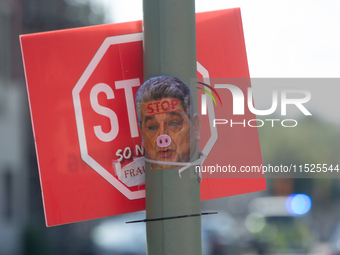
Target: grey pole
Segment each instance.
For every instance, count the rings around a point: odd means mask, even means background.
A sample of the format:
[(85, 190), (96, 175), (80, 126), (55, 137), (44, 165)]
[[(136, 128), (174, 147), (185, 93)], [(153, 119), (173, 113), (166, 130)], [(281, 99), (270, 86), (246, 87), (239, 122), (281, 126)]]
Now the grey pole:
[[(195, 0), (143, 0), (144, 20), (144, 80), (157, 75), (168, 75), (177, 77), (190, 87), (190, 78), (196, 78), (196, 40), (195, 17)], [(153, 219), (189, 215), (200, 214), (200, 187), (198, 179), (194, 177), (194, 166), (182, 172), (182, 178), (180, 178), (177, 170), (150, 170), (150, 164), (146, 163), (146, 219)], [(202, 255), (201, 240), (201, 216), (152, 221), (147, 221), (146, 225), (147, 237), (147, 255), (174, 255)], [(193, 84), (190, 88), (193, 93), (195, 110), (197, 108), (197, 96), (196, 85)]]

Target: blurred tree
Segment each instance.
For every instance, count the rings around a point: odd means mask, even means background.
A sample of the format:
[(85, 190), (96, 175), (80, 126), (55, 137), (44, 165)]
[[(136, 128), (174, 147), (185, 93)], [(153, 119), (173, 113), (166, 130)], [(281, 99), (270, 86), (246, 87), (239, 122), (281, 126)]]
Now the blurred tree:
[[(273, 166), (289, 166), (292, 164), (298, 166), (308, 164), (327, 164), (328, 168), (332, 165), (333, 169), (338, 165), (340, 168), (340, 126), (335, 124), (324, 122), (317, 118), (309, 116), (301, 119), (297, 119), (298, 125), (293, 128), (283, 127), (279, 124), (272, 127), (268, 125), (258, 128), (263, 160), (264, 165), (269, 164)], [(313, 206), (311, 211), (321, 233), (322, 238), (326, 238), (328, 231), (328, 226), (338, 219), (338, 214), (340, 198), (340, 190), (339, 179), (340, 171), (332, 171), (334, 172), (309, 173), (305, 172), (293, 174), (290, 179), (275, 178), (275, 174), (271, 175), (267, 180), (269, 192), (274, 195), (288, 195), (286, 191), (292, 187), (291, 193), (304, 193), (309, 195), (312, 199)]]

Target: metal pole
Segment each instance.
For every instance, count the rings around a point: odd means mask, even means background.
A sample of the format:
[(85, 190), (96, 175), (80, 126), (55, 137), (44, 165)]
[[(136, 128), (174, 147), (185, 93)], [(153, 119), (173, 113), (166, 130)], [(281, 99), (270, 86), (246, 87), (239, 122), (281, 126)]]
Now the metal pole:
[[(144, 81), (156, 75), (168, 75), (177, 77), (190, 87), (190, 78), (196, 78), (196, 40), (195, 17), (195, 0), (143, 0), (144, 18)], [(177, 170), (150, 170), (150, 164), (146, 164), (146, 219), (153, 219), (187, 215), (200, 214), (200, 187), (198, 179), (193, 177), (193, 167), (182, 172), (182, 178), (179, 177)], [(173, 254), (180, 255), (202, 255), (201, 240), (201, 216), (151, 221), (146, 222), (147, 240), (147, 255)], [(197, 99), (196, 84), (191, 88), (194, 100), (194, 106), (197, 110)]]

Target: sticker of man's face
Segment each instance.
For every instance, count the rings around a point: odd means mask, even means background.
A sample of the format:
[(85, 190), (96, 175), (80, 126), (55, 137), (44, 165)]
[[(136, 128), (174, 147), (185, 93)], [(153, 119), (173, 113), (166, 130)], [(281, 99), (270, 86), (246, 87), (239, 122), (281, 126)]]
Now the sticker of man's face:
[[(196, 113), (190, 118), (184, 110), (181, 102), (175, 98), (162, 98), (161, 100), (145, 102), (140, 106), (141, 119), (139, 125), (140, 132), (142, 136), (142, 144), (146, 151), (147, 157), (154, 160), (173, 162), (189, 162), (195, 149), (197, 142), (200, 137), (200, 117)], [(178, 169), (181, 167), (162, 164), (152, 164), (152, 169)]]

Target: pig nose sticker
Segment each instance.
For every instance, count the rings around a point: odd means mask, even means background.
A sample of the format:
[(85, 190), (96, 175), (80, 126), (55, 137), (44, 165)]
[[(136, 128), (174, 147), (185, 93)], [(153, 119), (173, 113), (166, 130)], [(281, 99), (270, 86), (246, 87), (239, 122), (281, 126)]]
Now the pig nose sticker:
[(157, 145), (160, 147), (165, 147), (170, 145), (171, 143), (171, 138), (167, 135), (160, 135), (159, 137), (158, 135), (157, 141)]

